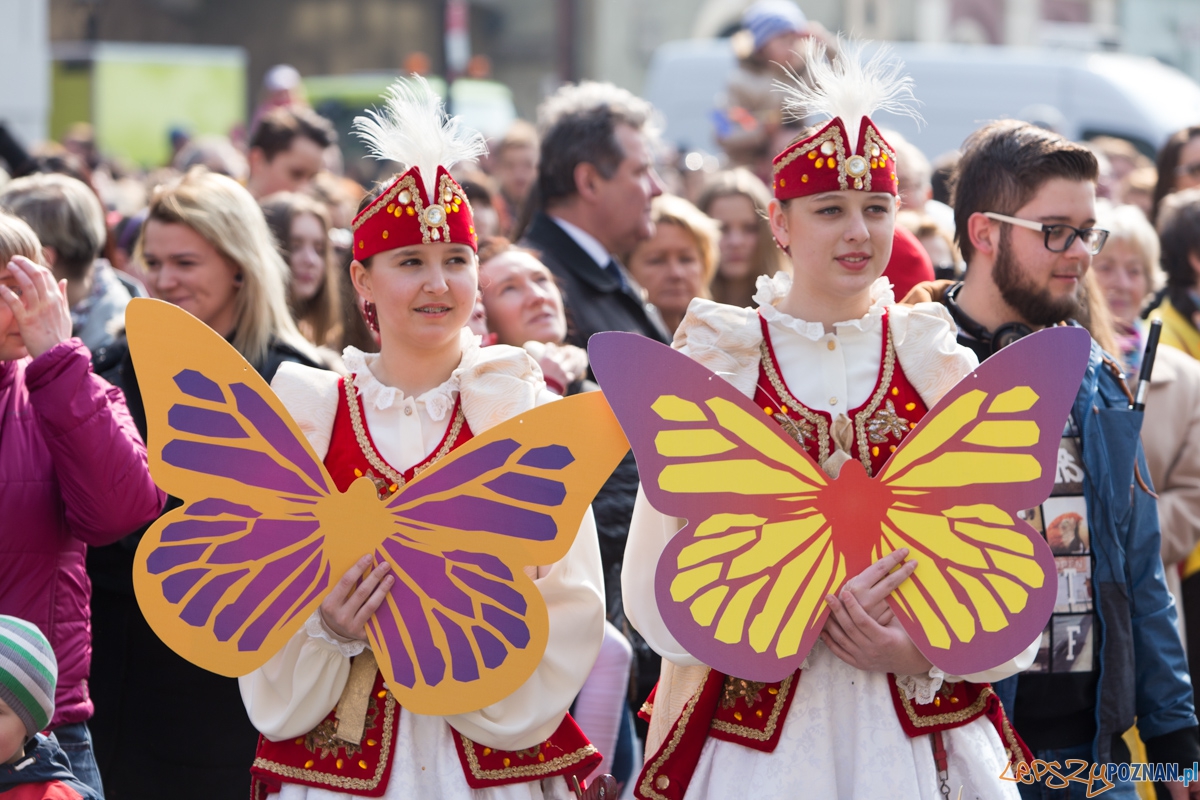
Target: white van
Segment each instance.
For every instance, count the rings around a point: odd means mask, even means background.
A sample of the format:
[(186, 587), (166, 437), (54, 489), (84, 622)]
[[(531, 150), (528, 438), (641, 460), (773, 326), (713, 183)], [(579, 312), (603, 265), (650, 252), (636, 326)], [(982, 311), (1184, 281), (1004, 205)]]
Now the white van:
[[(905, 72), (913, 77), (923, 123), (920, 127), (911, 119), (881, 113), (876, 119), (882, 126), (898, 130), (932, 158), (959, 147), (967, 135), (989, 120), (1012, 117), (1054, 123), (1061, 133), (1075, 141), (1103, 134), (1128, 139), (1151, 157), (1173, 131), (1200, 122), (1200, 85), (1181, 72), (1152, 59), (1124, 54), (982, 46), (894, 43), (890, 46), (905, 65)], [(712, 110), (719, 106), (727, 78), (736, 65), (728, 38), (669, 42), (656, 51), (647, 75), (645, 95), (666, 118), (666, 138), (681, 149), (720, 152), (713, 133)]]

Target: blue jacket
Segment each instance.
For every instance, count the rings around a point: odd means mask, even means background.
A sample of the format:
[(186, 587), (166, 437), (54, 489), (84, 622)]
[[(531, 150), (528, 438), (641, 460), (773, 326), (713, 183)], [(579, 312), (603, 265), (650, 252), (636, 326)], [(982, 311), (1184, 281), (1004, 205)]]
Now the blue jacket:
[(1147, 748), (1149, 761), (1190, 765), (1200, 759), (1200, 744), (1188, 667), (1177, 629), (1175, 604), (1166, 586), (1160, 552), (1160, 532), (1155, 498), (1140, 487), (1134, 469), (1147, 482), (1149, 474), (1139, 438), (1143, 413), (1131, 411), (1123, 383), (1093, 341), (1090, 361), (1072, 411), (1080, 426), (1085, 473), (1084, 490), (1095, 558), (1094, 589), (1101, 636), (1094, 756), (1097, 763), (1109, 762), (1112, 739), (1136, 723)]
[[(1200, 759), (1200, 740), (1187, 661), (1177, 630), (1175, 602), (1166, 587), (1160, 553), (1160, 532), (1155, 498), (1139, 486), (1139, 476), (1148, 487), (1149, 474), (1139, 438), (1143, 413), (1129, 410), (1130, 400), (1122, 382), (1098, 345), (1093, 341), (1089, 364), (1072, 409), (1080, 428), (1085, 475), (1083, 484), (1094, 558), (1093, 588), (1100, 631), (1099, 674), (1095, 712), (1097, 734), (1093, 744), (1093, 759), (1097, 764), (1112, 761), (1112, 741), (1136, 722), (1150, 761), (1189, 766)], [(997, 684), (997, 692), (1007, 699), (1015, 696), (1019, 675)], [(960, 333), (959, 342), (987, 358), (975, 341)]]
[(39, 734), (26, 746), (26, 756), (14, 764), (0, 764), (0, 796), (22, 785), (35, 784), (47, 784), (47, 788), (54, 786), (71, 791), (56, 791), (51, 794), (56, 797), (76, 795), (82, 800), (99, 800), (99, 794), (75, 777), (69, 766), (69, 759), (54, 738)]

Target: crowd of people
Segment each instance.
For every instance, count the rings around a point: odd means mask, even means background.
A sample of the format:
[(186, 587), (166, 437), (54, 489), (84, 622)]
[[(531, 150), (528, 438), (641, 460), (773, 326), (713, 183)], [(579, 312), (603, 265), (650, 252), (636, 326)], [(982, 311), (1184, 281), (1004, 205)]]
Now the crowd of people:
[[(459, 131), (432, 166), (394, 141), (422, 113), (443, 121), (416, 79), (400, 86), (369, 128), (379, 182), (369, 187), (343, 176), (337, 131), (305, 104), (293, 71), (273, 69), (243, 148), (226, 138), (179, 139), (171, 165), (139, 175), (103, 157), (83, 132), (30, 150), (0, 136), (0, 467), (0, 716), (0, 795), (26, 798), (244, 797), (280, 797), (570, 798), (577, 777), (594, 798), (873, 797), (1068, 798), (1072, 788), (999, 778), (1019, 761), (1200, 763), (1194, 672), (1200, 644), (1200, 125), (1175, 134), (1153, 161), (1119, 138), (1075, 142), (1028, 122), (986, 123), (956, 151), (933, 159), (852, 107), (805, 118), (805, 102), (853, 95), (904, 96), (912, 87), (859, 65), (860, 51), (805, 19), (791, 2), (761, 0), (748, 10), (736, 40), (742, 56), (717, 124), (725, 168), (691, 175), (657, 142), (650, 103), (609, 83), (564, 85), (496, 142)], [(148, 527), (182, 502), (157, 488), (147, 467), (147, 416), (124, 326), (127, 304), (147, 295), (183, 308), (229, 342), (278, 393), (341, 489), (366, 474), (384, 497), (478, 433), (557, 397), (597, 391), (585, 347), (595, 333), (622, 330), (675, 346), (750, 397), (833, 477), (851, 459), (875, 475), (919, 419), (963, 377), (1005, 346), (1048, 325), (1082, 325), (1093, 339), (1088, 368), (1061, 440), (1052, 497), (1023, 515), (1054, 550), (1059, 596), (1044, 633), (1019, 656), (976, 675), (946, 676), (914, 646), (885, 600), (915, 569), (921, 554), (898, 549), (846, 583), (803, 670), (775, 684), (753, 683), (713, 670), (674, 638), (654, 599), (657, 557), (684, 523), (649, 505), (631, 452), (605, 482), (566, 557), (531, 574), (547, 602), (552, 628), (544, 659), (526, 685), (496, 706), (452, 717), (368, 715), (362, 742), (388, 741), (375, 782), (341, 777), (342, 761), (360, 750), (336, 737), (339, 703), (369, 653), (364, 626), (393, 584), (386, 565), (359, 561), (285, 649), (241, 682), (200, 670), (158, 640), (133, 596), (134, 553)], [(1152, 321), (1163, 323), (1143, 416), (1130, 409)], [(1141, 787), (1164, 798), (1200, 797), (1200, 780)], [(400, 213), (413, 197), (456, 213), (447, 221)], [(513, 772), (508, 762), (541, 748), (568, 756)], [(1134, 798), (1137, 782), (1117, 779), (1106, 796)]]

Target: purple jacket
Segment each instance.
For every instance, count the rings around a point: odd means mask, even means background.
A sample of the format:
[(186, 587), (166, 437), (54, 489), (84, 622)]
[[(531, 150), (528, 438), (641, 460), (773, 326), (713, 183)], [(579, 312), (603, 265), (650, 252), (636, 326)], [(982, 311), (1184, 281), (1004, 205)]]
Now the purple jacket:
[(157, 517), (166, 497), (154, 484), (148, 471), (146, 451), (120, 391), (92, 373), (89, 350), (76, 338), (59, 344), (37, 358), (0, 362), (0, 612), (36, 623), (50, 640), (59, 663), (56, 710), (50, 727), (86, 720), (94, 713), (87, 686), (91, 660), (90, 603), (91, 585), (85, 570), (86, 546), (109, 544)]

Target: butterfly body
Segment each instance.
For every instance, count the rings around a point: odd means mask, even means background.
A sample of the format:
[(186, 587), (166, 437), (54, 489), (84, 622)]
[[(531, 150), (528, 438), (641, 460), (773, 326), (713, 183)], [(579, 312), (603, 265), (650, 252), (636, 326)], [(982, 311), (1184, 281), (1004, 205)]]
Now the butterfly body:
[(263, 665), (297, 633), (341, 577), (365, 554), (390, 564), (395, 581), (383, 605), (367, 623), (367, 638), (391, 692), (407, 710), (444, 716), (477, 710), (507, 697), (534, 674), (550, 635), (547, 604), (526, 569), (566, 558), (593, 496), (628, 448), (614, 417), (598, 391), (531, 409), (468, 440), (382, 501), (370, 477), (351, 479), (342, 493), (279, 398), (229, 344), (204, 324), (175, 306), (155, 300), (135, 300), (127, 310), (128, 335), (147, 411), (150, 469), (157, 483), (185, 504), (160, 518), (142, 538), (135, 560), (134, 587), (146, 620), (165, 643), (190, 662), (222, 675), (243, 676)]
[[(886, 512), (897, 502), (894, 493), (884, 484), (868, 476), (862, 462), (851, 460), (843, 464), (837, 477), (829, 488), (817, 493), (812, 505), (826, 520), (832, 531), (834, 549), (845, 555), (847, 574), (851, 576), (859, 574), (872, 563), (871, 550), (878, 542), (882, 531), (880, 521), (886, 518)], [(853, 503), (840, 502), (840, 495), (855, 498)]]
[(680, 646), (719, 671), (753, 681), (778, 681), (798, 668), (819, 637), (829, 610), (824, 599), (876, 560), (905, 547), (919, 565), (887, 601), (921, 653), (949, 674), (966, 675), (995, 667), (1026, 649), (1043, 629), (1056, 599), (1053, 556), (1045, 540), (1020, 518), (1019, 511), (1040, 504), (1050, 493), (1061, 431), (1089, 358), (1091, 340), (1083, 329), (1055, 328), (1030, 336), (1002, 351), (957, 384), (912, 428), (873, 478), (858, 460), (846, 461), (833, 481), (792, 437), (723, 379), (671, 348), (621, 333), (598, 334), (589, 343), (592, 366), (633, 446), (647, 499), (661, 513), (688, 521), (664, 546), (655, 569), (654, 591), (659, 613)]

